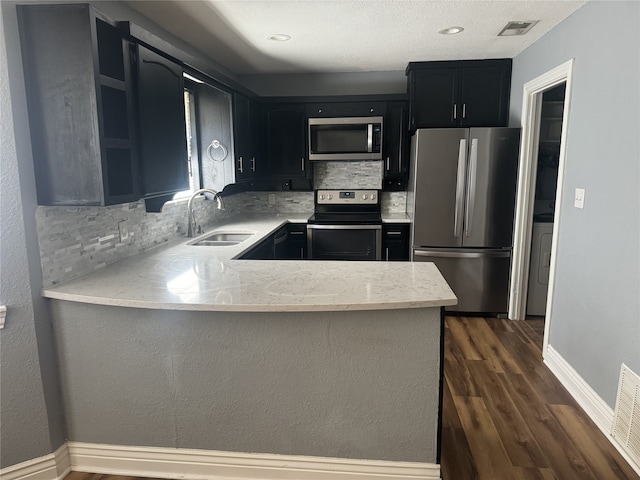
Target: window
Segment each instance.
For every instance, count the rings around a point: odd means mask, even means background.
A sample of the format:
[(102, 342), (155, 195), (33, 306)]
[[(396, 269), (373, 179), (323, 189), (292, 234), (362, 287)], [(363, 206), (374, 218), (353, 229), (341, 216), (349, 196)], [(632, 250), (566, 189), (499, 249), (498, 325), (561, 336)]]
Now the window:
[(201, 188), (198, 146), (198, 141), (196, 125), (195, 104), (195, 92), (190, 88), (185, 88), (184, 93), (185, 123), (187, 143), (187, 156), (189, 176), (189, 190), (179, 192), (174, 195), (173, 200), (188, 198), (192, 193)]

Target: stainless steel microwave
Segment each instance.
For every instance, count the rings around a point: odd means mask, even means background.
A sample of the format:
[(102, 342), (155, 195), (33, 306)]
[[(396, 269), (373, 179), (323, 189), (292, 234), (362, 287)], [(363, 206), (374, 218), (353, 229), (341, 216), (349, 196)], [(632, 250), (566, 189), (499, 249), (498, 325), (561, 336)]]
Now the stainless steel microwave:
[(308, 122), (309, 130), (309, 160), (313, 161), (370, 160), (382, 160), (383, 116), (373, 117), (309, 118)]

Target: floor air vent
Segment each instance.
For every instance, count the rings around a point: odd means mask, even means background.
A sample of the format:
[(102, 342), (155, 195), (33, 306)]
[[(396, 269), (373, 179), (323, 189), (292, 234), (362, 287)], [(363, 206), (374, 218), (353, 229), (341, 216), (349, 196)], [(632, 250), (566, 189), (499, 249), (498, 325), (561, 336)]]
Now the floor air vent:
[(612, 435), (615, 439), (634, 462), (640, 467), (640, 377), (636, 374), (624, 364), (622, 364), (612, 431)]

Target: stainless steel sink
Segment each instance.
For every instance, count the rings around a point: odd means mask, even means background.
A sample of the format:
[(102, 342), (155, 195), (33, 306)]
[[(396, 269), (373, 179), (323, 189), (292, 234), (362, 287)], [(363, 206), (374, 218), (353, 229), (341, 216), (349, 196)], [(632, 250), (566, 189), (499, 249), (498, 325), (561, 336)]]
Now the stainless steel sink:
[(189, 243), (189, 245), (196, 246), (223, 246), (236, 245), (253, 236), (253, 233), (239, 232), (213, 232), (199, 238), (194, 241)]

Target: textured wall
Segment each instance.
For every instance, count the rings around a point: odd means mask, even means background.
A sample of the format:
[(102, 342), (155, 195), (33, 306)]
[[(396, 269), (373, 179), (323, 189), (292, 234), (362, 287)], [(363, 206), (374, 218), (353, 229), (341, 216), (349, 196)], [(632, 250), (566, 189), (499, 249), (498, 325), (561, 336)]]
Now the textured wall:
[(269, 313), (175, 312), (90, 305), (52, 300), (70, 440), (111, 444), (204, 449), (230, 451), (425, 462), (436, 463), (440, 359), (440, 313), (439, 308), (358, 312)]
[[(511, 123), (519, 124), (523, 85), (568, 60), (575, 59), (566, 145), (566, 167), (560, 209), (556, 280), (551, 313), (549, 342), (605, 402), (614, 407), (620, 366), (623, 362), (640, 374), (640, 214), (640, 196), (638, 190), (640, 173), (640, 5), (637, 1), (591, 1), (514, 59), (511, 107)], [(584, 210), (572, 207), (575, 187), (586, 188)]]
[(51, 326), (39, 294), (41, 284), (34, 221), (32, 213), (35, 208), (35, 187), (27, 134), (25, 139), (26, 113), (16, 27), (15, 8), (12, 3), (3, 2), (0, 6), (0, 126), (0, 215), (2, 226), (0, 230), (0, 303), (8, 307), (6, 326), (0, 333), (0, 468), (49, 454), (63, 442), (65, 433), (52, 339)]

